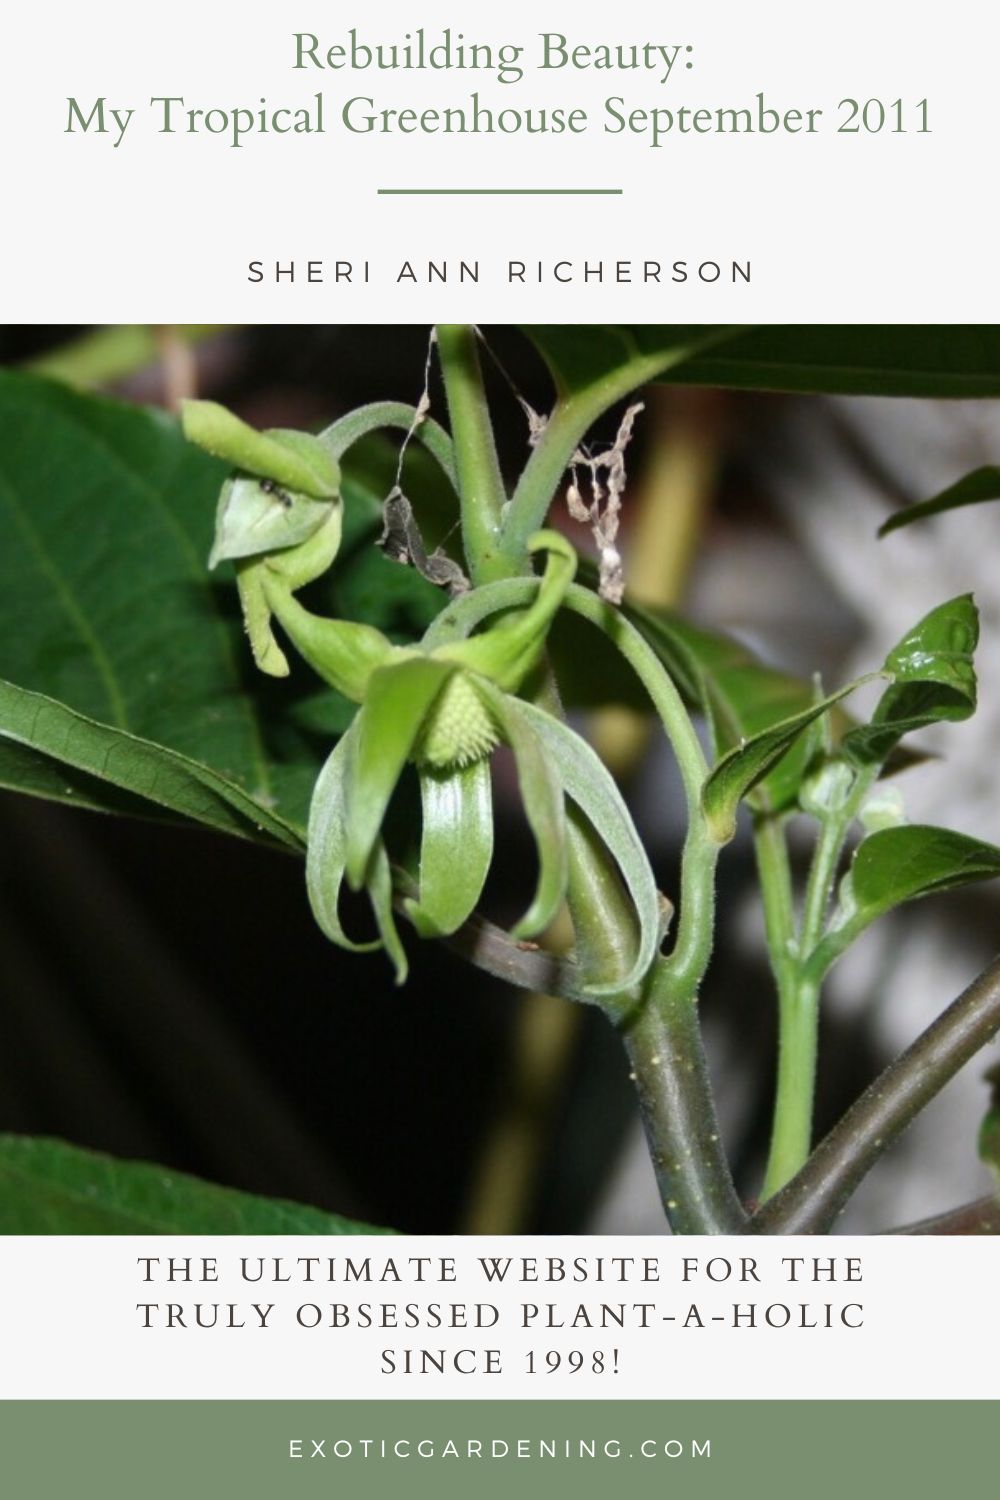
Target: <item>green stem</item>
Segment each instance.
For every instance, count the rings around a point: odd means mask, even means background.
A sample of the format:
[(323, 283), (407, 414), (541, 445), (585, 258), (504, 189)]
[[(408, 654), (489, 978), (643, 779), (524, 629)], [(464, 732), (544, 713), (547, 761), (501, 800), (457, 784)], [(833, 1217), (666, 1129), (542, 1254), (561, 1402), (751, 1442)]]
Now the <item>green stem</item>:
[(773, 815), (763, 815), (754, 820), (754, 844), (763, 901), (765, 928), (772, 970), (779, 989), (788, 984), (794, 968), (796, 953), (792, 879), (786, 839), (780, 819)]
[[(826, 968), (815, 960), (825, 953), (824, 932), (846, 838), (873, 776), (860, 772), (841, 808), (832, 809), (823, 817), (810, 869), (798, 939), (794, 936), (786, 852), (784, 871), (776, 869), (774, 847), (757, 842), (769, 948), (778, 988), (779, 1040), (778, 1068), (770, 1149), (761, 1201), (768, 1200), (800, 1171), (811, 1151), (816, 1084), (821, 988)], [(779, 902), (783, 909), (779, 917), (775, 909)]]
[(906, 1051), (888, 1067), (832, 1129), (795, 1177), (760, 1210), (753, 1223), (754, 1231), (766, 1234), (828, 1234), (839, 1212), (874, 1164), (947, 1082), (1000, 1031), (1000, 960), (994, 960)]
[(792, 880), (784, 831), (778, 818), (767, 815), (755, 820), (754, 838), (764, 909), (767, 942), (778, 994), (779, 1032), (778, 1071), (771, 1143), (763, 1194), (766, 1199), (796, 1172), (810, 1149), (817, 1038), (817, 1004), (801, 981), (794, 921)]
[(583, 388), (560, 397), (554, 408), (515, 489), (503, 527), (502, 550), (516, 571), (522, 570), (528, 538), (545, 523), (548, 510), (577, 447), (593, 424), (613, 405), (692, 356), (731, 338), (739, 331), (736, 327), (719, 325), (686, 345), (667, 348), (648, 354), (631, 351), (629, 357)]
[(811, 1148), (818, 1048), (819, 990), (797, 977), (795, 981), (779, 988), (779, 1041), (778, 1070), (770, 1149), (762, 1195), (765, 1202), (793, 1177), (808, 1157)]
[(519, 571), (524, 562), (513, 568), (499, 550), (501, 520), (506, 499), (484, 387), (475, 331), (470, 325), (438, 325), (437, 340), (448, 405), (458, 474), (464, 548), (473, 582), (479, 584)]

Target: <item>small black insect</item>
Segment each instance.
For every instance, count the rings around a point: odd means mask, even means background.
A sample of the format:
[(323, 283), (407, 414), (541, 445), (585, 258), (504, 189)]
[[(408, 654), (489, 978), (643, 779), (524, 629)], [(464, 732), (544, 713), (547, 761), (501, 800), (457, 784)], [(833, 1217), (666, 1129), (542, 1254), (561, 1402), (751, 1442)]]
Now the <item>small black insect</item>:
[(262, 479), (260, 482), (260, 487), (264, 492), (274, 496), (285, 509), (291, 509), (293, 502), (291, 496), (278, 486), (276, 482), (270, 479)]

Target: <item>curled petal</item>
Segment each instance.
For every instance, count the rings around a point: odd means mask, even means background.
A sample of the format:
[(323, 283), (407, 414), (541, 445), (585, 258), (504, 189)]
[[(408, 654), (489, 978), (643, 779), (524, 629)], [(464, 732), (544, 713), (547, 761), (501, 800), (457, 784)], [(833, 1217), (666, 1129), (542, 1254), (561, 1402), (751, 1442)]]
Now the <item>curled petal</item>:
[[(339, 546), (341, 505), (339, 499), (318, 500), (277, 487), (272, 482), (238, 474), (223, 485), (217, 509), (214, 540), (209, 559), (209, 569), (214, 568), (220, 561), (262, 556), (297, 546), (311, 538), (333, 518), (336, 526), (336, 542)], [(335, 545), (329, 561), (337, 550)]]
[(566, 794), (579, 806), (617, 864), (636, 912), (638, 932), (631, 966), (624, 975), (609, 982), (583, 980), (582, 993), (595, 996), (626, 992), (637, 987), (652, 963), (661, 942), (664, 910), (645, 850), (615, 782), (590, 745), (565, 724), (530, 703), (518, 702), (517, 707), (523, 724), (533, 736), (544, 761), (557, 766)]
[(335, 498), (339, 491), (339, 466), (322, 442), (309, 434), (281, 429), (259, 432), (216, 402), (189, 400), (182, 404), (182, 427), (188, 440), (246, 473), (268, 480), (291, 491), (319, 500)]
[(537, 886), (531, 905), (512, 931), (514, 938), (531, 938), (543, 932), (556, 916), (565, 897), (568, 877), (568, 862), (562, 770), (556, 759), (547, 753), (543, 742), (536, 733), (529, 705), (507, 695), (483, 679), (481, 687), (515, 756), (519, 785), (526, 816), (536, 844), (539, 867)]
[(478, 635), (438, 648), (434, 654), (444, 659), (457, 661), (488, 678), (507, 691), (514, 691), (536, 664), (542, 653), (549, 627), (575, 575), (577, 556), (571, 544), (557, 532), (545, 530), (534, 534), (529, 543), (530, 551), (547, 553), (546, 567), (535, 596), (527, 608), (511, 613)]
[(397, 983), (403, 983), (407, 973), (407, 959), (395, 924), (392, 907), (392, 881), (388, 858), (380, 839), (369, 863), (367, 890), (380, 935), (378, 940), (357, 942), (347, 936), (339, 917), (339, 900), (345, 874), (347, 786), (357, 740), (357, 723), (356, 719), (327, 760), (316, 783), (309, 814), (306, 879), (308, 895), (315, 918), (322, 931), (337, 945), (350, 951), (363, 952), (385, 947), (394, 965)]

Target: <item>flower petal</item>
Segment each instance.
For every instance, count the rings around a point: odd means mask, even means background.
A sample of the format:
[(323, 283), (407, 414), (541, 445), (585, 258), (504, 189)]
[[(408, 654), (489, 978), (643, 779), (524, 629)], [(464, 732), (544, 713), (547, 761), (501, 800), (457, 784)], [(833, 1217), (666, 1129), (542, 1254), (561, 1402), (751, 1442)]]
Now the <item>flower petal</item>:
[(455, 669), (453, 665), (415, 654), (396, 664), (379, 667), (368, 680), (363, 706), (357, 720), (358, 738), (348, 782), (346, 867), (348, 881), (355, 890), (365, 885), (369, 863), (392, 793), (433, 703)]
[(576, 571), (577, 555), (570, 543), (557, 532), (546, 530), (534, 534), (529, 543), (529, 550), (547, 552), (546, 568), (534, 598), (527, 608), (512, 612), (478, 635), (437, 648), (434, 654), (444, 659), (459, 661), (509, 691), (515, 691), (540, 658), (551, 621), (558, 610)]
[(395, 966), (397, 983), (403, 983), (407, 972), (407, 960), (395, 923), (392, 908), (392, 878), (386, 851), (380, 839), (370, 864), (368, 891), (381, 939), (358, 943), (347, 936), (339, 917), (339, 899), (345, 873), (347, 784), (357, 742), (356, 719), (327, 760), (316, 783), (309, 814), (306, 880), (309, 899), (316, 920), (322, 931), (340, 947), (357, 952), (371, 951), (383, 946)]
[(339, 466), (320, 440), (310, 434), (280, 429), (259, 432), (219, 404), (211, 401), (189, 400), (182, 403), (182, 427), (188, 440), (246, 473), (258, 476), (315, 499), (333, 499), (339, 493)]
[(518, 939), (536, 936), (548, 927), (561, 907), (567, 889), (568, 867), (562, 770), (557, 760), (547, 754), (543, 743), (537, 735), (529, 705), (502, 692), (486, 679), (480, 679), (480, 685), (515, 756), (520, 789), (526, 815), (535, 840), (539, 865), (536, 893), (528, 910), (512, 930), (512, 936)]
[(616, 861), (636, 910), (638, 921), (638, 945), (629, 973), (611, 983), (584, 983), (583, 992), (594, 996), (631, 990), (640, 983), (659, 949), (662, 931), (662, 910), (656, 883), (644, 848), (613, 778), (587, 742), (561, 721), (530, 703), (518, 702), (519, 713), (546, 761), (557, 765), (566, 794), (580, 807)]
[(408, 915), (422, 937), (450, 936), (468, 919), (481, 894), (493, 854), (493, 823), (490, 763), (486, 758), (464, 768), (445, 773), (423, 771), (420, 777), (423, 817), (418, 899), (404, 903)]

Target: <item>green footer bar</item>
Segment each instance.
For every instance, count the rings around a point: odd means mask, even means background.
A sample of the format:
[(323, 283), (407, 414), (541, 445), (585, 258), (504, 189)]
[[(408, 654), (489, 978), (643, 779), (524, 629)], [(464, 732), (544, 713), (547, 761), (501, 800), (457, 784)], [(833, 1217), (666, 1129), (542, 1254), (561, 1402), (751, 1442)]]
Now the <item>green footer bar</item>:
[(410, 1500), (481, 1497), (572, 1495), (574, 1500), (677, 1495), (729, 1500), (736, 1493), (767, 1494), (769, 1500), (842, 1500), (846, 1497), (902, 1493), (910, 1500), (991, 1491), (996, 1462), (997, 1402), (442, 1402), (105, 1402), (12, 1402), (0, 1403), (0, 1493), (22, 1500), (100, 1495), (102, 1500), (191, 1500), (230, 1494), (248, 1500), (336, 1495), (358, 1499), (398, 1495)]

